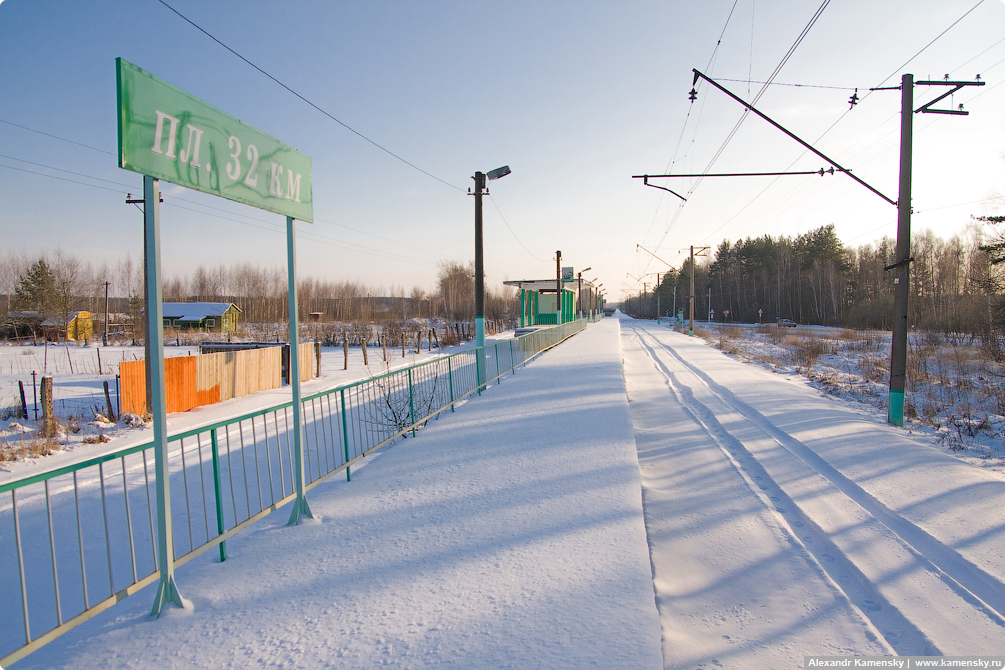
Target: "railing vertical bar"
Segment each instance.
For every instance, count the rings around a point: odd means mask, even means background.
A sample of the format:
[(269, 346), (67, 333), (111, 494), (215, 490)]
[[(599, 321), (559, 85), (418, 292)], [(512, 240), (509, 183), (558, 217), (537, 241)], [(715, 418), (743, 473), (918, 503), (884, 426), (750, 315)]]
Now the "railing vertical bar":
[(409, 423), (412, 429), (412, 437), (416, 435), (415, 415), (414, 408), (414, 402), (413, 379), (412, 368), (409, 367), (407, 373), (409, 396)]
[(325, 465), (326, 469), (325, 474), (332, 472), (332, 462), (334, 458), (329, 459), (329, 443), (334, 449), (334, 432), (331, 425), (331, 393), (327, 393), (324, 398), (319, 400), (321, 406), (322, 420), (322, 434), (325, 435), (324, 414), (324, 405), (326, 400), (328, 404), (328, 436), (325, 437)]
[[(345, 390), (344, 388), (340, 390), (341, 402), (341, 411), (342, 433), (344, 435), (348, 435), (347, 428), (347, 408), (345, 398)], [(347, 482), (351, 480), (350, 466), (348, 464), (350, 459), (349, 454), (348, 439), (342, 439), (345, 463), (346, 463), (346, 478)]]
[(17, 488), (11, 490), (13, 511), (13, 517), (15, 537), (17, 551), (23, 611), (26, 644), (32, 641), (30, 629), (25, 573), (17, 501)]
[[(328, 393), (326, 397), (328, 408), (329, 433), (331, 436), (331, 444), (332, 448), (331, 459), (333, 467), (330, 467), (329, 472), (338, 467), (338, 458), (336, 454), (336, 448), (342, 444), (341, 428), (339, 422), (334, 421), (334, 415), (338, 410), (338, 396), (333, 393)], [(332, 396), (335, 396), (335, 409), (333, 414), (332, 405)]]
[[(224, 533), (224, 522), (219, 452), (217, 431), (215, 427), (210, 432), (211, 453), (213, 469), (214, 489), (218, 537)], [(222, 541), (219, 545), (220, 559), (222, 563), (226, 560), (226, 541)]]
[[(239, 524), (238, 509), (236, 503), (236, 495), (234, 487), (234, 470), (233, 470), (229, 436), (229, 427), (225, 427), (225, 439), (228, 467), (228, 476), (229, 484), (232, 496), (232, 501), (235, 525)], [(247, 495), (247, 483), (245, 478), (245, 487)], [(250, 512), (250, 503), (247, 508)]]
[[(274, 478), (271, 461), (271, 450), (267, 442), (265, 445), (266, 461), (270, 493), (270, 504), (275, 504), (277, 500), (274, 491)], [(250, 419), (253, 442), (257, 445), (257, 431), (256, 431), (254, 418)], [(281, 452), (280, 454), (280, 461), (281, 459)]]
[[(256, 489), (258, 494), (260, 505), (259, 511), (265, 508), (261, 493), (260, 474), (259, 464), (257, 454), (257, 445), (253, 443), (253, 452), (256, 476)], [(242, 463), (246, 463), (247, 456), (243, 432), (243, 421), (238, 423), (241, 446)], [(249, 488), (248, 484), (247, 471), (245, 464), (245, 479), (246, 495)], [(253, 515), (251, 511), (250, 502), (249, 498), (247, 510), (249, 517)]]
[[(295, 491), (296, 486), (295, 477), (295, 470), (293, 448), (293, 442), (294, 442), (290, 428), (290, 421), (288, 407), (283, 408), (285, 430), (287, 446), (287, 454), (290, 464), (291, 492)], [(276, 420), (277, 433), (278, 435), (278, 418)], [(290, 408), (293, 408), (291, 403)]]
[(135, 546), (131, 518), (131, 511), (128, 494), (128, 485), (125, 458), (123, 455), (120, 460), (122, 471), (125, 509), (126, 513), (126, 521), (128, 532), (130, 551), (131, 564), (134, 584), (138, 580), (136, 563)]
[[(312, 398), (311, 402), (312, 416), (312, 420), (314, 428), (315, 438), (315, 456), (317, 463), (318, 478), (322, 475), (320, 460), (320, 450), (323, 443), (318, 437), (318, 424), (315, 405), (315, 399)], [(311, 481), (314, 480), (313, 474), (311, 474)], [(322, 434), (323, 432), (323, 421), (322, 423)]]
[(109, 578), (109, 595), (114, 595), (115, 589), (109, 529), (104, 479), (103, 472), (103, 463), (99, 463), (99, 473), (101, 496), (102, 509), (104, 526), (105, 539)]
[[(260, 505), (259, 511), (265, 510), (264, 501), (262, 497), (261, 474), (257, 446), (257, 441), (252, 441), (254, 459), (256, 474), (256, 484)], [(239, 423), (242, 448), (242, 455), (245, 451), (243, 430), (243, 422)], [(251, 515), (249, 506), (249, 516)]]
[(57, 567), (54, 533), (52, 518), (49, 479), (45, 479), (44, 486), (48, 526), (53, 577), (57, 618), (59, 625), (62, 625), (63, 621), (61, 610), (60, 594)]
[(179, 449), (181, 457), (183, 481), (185, 494), (186, 520), (190, 542), (189, 549), (190, 550), (195, 548), (192, 526), (192, 518), (190, 506), (190, 497), (187, 476), (187, 466), (185, 458), (185, 451), (184, 438), (179, 441)]
[(80, 560), (82, 583), (82, 591), (85, 610), (89, 608), (89, 599), (87, 589), (87, 585), (85, 559), (84, 548), (82, 537), (82, 525), (81, 521), (80, 508), (78, 484), (78, 471), (73, 472), (75, 510), (78, 534), (78, 546), (80, 554)]
[[(291, 494), (295, 492), (295, 467), (290, 450), (290, 437), (288, 431), (286, 435), (287, 445), (287, 455), (289, 467), (284, 470), (283, 465), (283, 460), (278, 422), (275, 411), (273, 414), (277, 448), (277, 453), (280, 463), (280, 477), (283, 482), (282, 488), (285, 498), (285, 481), (286, 471), (290, 475)], [(267, 416), (263, 416), (263, 421), (267, 422)]]
[[(312, 482), (314, 479), (310, 453), (311, 452), (309, 438), (310, 432), (307, 428), (307, 414), (305, 410), (305, 405), (301, 401), (301, 413), (300, 411), (301, 420), (304, 425), (304, 429), (302, 433), (302, 450), (304, 458), (304, 462), (306, 466), (305, 483)], [(313, 410), (313, 400), (312, 402), (312, 412)]]
[(451, 412), (455, 412), (454, 401), (454, 392), (453, 377), (452, 364), (453, 356), (448, 356), (447, 359), (448, 372), (449, 386), (449, 394), (451, 406)]
[[(356, 395), (360, 399), (361, 407), (369, 407), (369, 418), (365, 412), (363, 418), (367, 422), (361, 426), (361, 433), (365, 424), (366, 434), (362, 436), (361, 451), (365, 452), (369, 451), (374, 442), (372, 441), (375, 434), (379, 435), (380, 420), (379, 417), (379, 406), (376, 396), (376, 388), (374, 384), (370, 383), (365, 387), (361, 387)], [(368, 401), (368, 394), (372, 398)]]
[[(281, 444), (279, 438), (278, 429), (276, 433), (277, 447), (277, 454), (280, 471), (280, 476), (281, 498), (285, 496), (285, 482), (282, 464)], [(267, 425), (267, 413), (263, 413), (262, 417), (263, 423), (263, 431), (265, 434), (265, 442), (267, 453), (271, 449), (269, 441)], [(252, 418), (252, 424), (254, 421)]]
[(207, 543), (211, 538), (209, 524), (208, 505), (207, 501), (204, 462), (202, 451), (202, 433), (198, 433), (197, 438), (198, 457), (199, 463), (200, 487), (202, 495), (204, 512), (204, 520), (206, 539)]
[(153, 516), (153, 505), (150, 493), (150, 484), (147, 457), (150, 449), (144, 449), (142, 453), (143, 457), (143, 462), (145, 485), (145, 490), (147, 499), (150, 534), (152, 557), (153, 564), (158, 570), (158, 562), (156, 542), (157, 527), (154, 523)]

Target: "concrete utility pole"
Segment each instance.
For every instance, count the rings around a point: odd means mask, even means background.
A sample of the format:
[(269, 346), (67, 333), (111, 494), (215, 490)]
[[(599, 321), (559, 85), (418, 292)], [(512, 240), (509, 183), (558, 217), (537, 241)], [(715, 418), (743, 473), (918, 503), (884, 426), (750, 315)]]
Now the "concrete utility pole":
[(910, 256), (910, 240), (913, 137), (913, 74), (903, 74), (902, 79), (902, 89), (900, 170), (898, 204), (898, 219), (896, 257), (897, 261), (891, 268), (895, 270), (895, 317), (893, 328), (891, 351), (891, 371), (888, 422), (894, 425), (903, 426), (903, 413), (906, 382), (906, 358), (907, 346)]
[(562, 325), (562, 282), (561, 259), (561, 252), (559, 249), (556, 253), (556, 325)]
[(496, 180), (511, 173), (509, 166), (504, 166), (490, 171), (486, 174), (477, 170), (474, 176), (475, 188), (474, 194), (468, 193), (475, 196), (475, 332), (476, 354), (476, 370), (479, 392), (483, 390), (485, 379), (485, 361), (484, 338), (485, 334), (484, 321), (484, 272), (483, 249), (483, 220), (482, 199), (486, 181)]
[(482, 201), (485, 182), (485, 176), (481, 171), (476, 171), (474, 176), (475, 186), (474, 192), (475, 202), (475, 317), (476, 343), (476, 371), (479, 390), (481, 390), (485, 379), (484, 335), (484, 273), (483, 250), (483, 216)]
[[(918, 113), (930, 113), (960, 115), (968, 115), (962, 104), (956, 109), (933, 109), (931, 106), (966, 86), (981, 86), (985, 85), (978, 74), (975, 81), (950, 81), (947, 75), (943, 81), (914, 81), (913, 74), (903, 74), (901, 85), (901, 141), (898, 210), (898, 227), (896, 253), (896, 262), (885, 269), (895, 271), (895, 315), (891, 348), (891, 368), (889, 399), (888, 423), (898, 426), (904, 426), (904, 405), (906, 382), (908, 323), (908, 311), (910, 292), (910, 263), (914, 261), (910, 254), (913, 142), (913, 114)], [(913, 90), (915, 85), (936, 86), (952, 86), (955, 87), (916, 110), (913, 109)]]
[(690, 263), (691, 275), (690, 279), (689, 310), (689, 336), (693, 336), (694, 320), (694, 293), (695, 289), (694, 282), (695, 275), (694, 254), (694, 246), (691, 244), (690, 251)]
[[(934, 109), (933, 105), (965, 87), (986, 85), (977, 74), (974, 81), (952, 81), (947, 74), (943, 80), (915, 81), (912, 74), (903, 74), (901, 86), (873, 88), (869, 91), (901, 89), (902, 113), (899, 199), (894, 201), (800, 138), (706, 75), (695, 69), (693, 83), (697, 84), (699, 78), (721, 91), (831, 165), (831, 169), (811, 172), (702, 174), (698, 175), (639, 175), (649, 187), (648, 178), (728, 176), (728, 177), (776, 174), (827, 174), (842, 173), (898, 208), (897, 261), (885, 270), (896, 270), (895, 315), (891, 352), (891, 368), (888, 423), (903, 427), (903, 417), (907, 348), (909, 285), (910, 243), (911, 188), (913, 113), (930, 113), (960, 115), (968, 115), (962, 104), (956, 109)], [(915, 85), (954, 87), (916, 110), (913, 109), (913, 89)], [(692, 88), (689, 98), (692, 103), (697, 99), (696, 89)], [(853, 107), (859, 101), (856, 94), (849, 101)], [(693, 259), (692, 255), (692, 302), (693, 298)]]

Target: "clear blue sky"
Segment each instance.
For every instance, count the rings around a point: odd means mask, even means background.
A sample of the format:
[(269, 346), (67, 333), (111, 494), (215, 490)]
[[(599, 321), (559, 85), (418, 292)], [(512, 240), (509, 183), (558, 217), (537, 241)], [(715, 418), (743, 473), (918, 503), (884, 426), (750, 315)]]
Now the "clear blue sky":
[[(179, 12), (349, 126), (450, 185), (412, 169), (309, 107), (155, 1), (1, 0), (0, 19), (0, 233), (7, 250), (38, 252), (63, 249), (99, 264), (142, 253), (141, 216), (123, 197), (141, 191), (141, 177), (117, 168), (114, 59), (120, 56), (313, 157), (314, 224), (299, 224), (301, 273), (380, 286), (434, 287), (437, 261), (473, 259), (473, 199), (466, 195), (473, 173), (509, 164), (513, 174), (491, 184), (492, 199), (484, 202), (487, 282), (553, 276), (555, 249), (576, 269), (591, 266), (614, 300), (641, 275), (666, 267), (635, 247), (640, 244), (678, 267), (687, 247), (770, 233), (792, 235), (833, 222), (842, 240), (855, 246), (895, 233), (895, 208), (845, 177), (705, 179), (685, 204), (630, 177), (634, 174), (705, 171), (741, 115), (740, 105), (703, 85), (693, 106), (688, 99), (693, 67), (709, 73), (742, 97), (753, 97), (780, 62), (821, 4), (815, 0), (675, 2), (287, 2), (166, 0)], [(915, 115), (914, 228), (947, 237), (961, 231), (994, 192), (1005, 188), (1005, 2), (986, 0), (931, 46), (925, 47), (976, 4), (977, 0), (835, 0), (829, 4), (774, 81), (858, 89), (863, 102), (846, 116), (851, 89), (772, 86), (757, 103), (760, 108), (881, 191), (897, 199), (899, 91), (867, 93), (869, 86), (898, 84), (902, 72), (935, 79), (982, 77), (988, 85), (956, 94), (971, 116)], [(164, 184), (163, 255), (167, 274), (241, 260), (275, 267), (285, 264), (283, 217)], [(818, 169), (825, 164), (762, 122), (750, 116), (711, 167), (716, 172)], [(677, 179), (669, 187), (683, 193), (695, 183)], [(918, 104), (935, 96), (935, 90), (916, 89)]]

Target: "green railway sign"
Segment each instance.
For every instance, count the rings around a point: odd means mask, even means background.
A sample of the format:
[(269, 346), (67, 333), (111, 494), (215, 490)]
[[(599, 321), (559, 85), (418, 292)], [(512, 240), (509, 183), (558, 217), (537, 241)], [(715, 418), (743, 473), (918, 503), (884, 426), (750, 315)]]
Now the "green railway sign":
[(122, 168), (308, 222), (313, 222), (311, 158), (302, 153), (122, 59), (116, 58), (117, 80), (119, 164)]

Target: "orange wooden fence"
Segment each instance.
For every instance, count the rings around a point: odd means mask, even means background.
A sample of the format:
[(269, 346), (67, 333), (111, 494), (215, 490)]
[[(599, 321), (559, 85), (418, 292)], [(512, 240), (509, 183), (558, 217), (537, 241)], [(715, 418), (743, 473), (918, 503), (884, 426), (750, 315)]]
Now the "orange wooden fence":
[[(194, 356), (165, 358), (165, 381), (168, 413), (179, 412), (268, 389), (279, 388), (281, 384), (282, 347), (269, 347), (257, 349), (232, 351)], [(146, 414), (145, 361), (123, 361), (119, 366), (122, 413)], [(302, 343), (300, 347), (300, 377), (303, 382), (315, 377), (314, 343)]]

